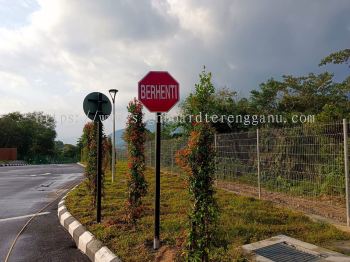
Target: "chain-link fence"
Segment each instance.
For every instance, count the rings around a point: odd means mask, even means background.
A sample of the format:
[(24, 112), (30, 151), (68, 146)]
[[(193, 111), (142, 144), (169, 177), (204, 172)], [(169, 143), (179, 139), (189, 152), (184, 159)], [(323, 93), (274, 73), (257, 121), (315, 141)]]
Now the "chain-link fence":
[(275, 129), (267, 128), (250, 132), (220, 134), (216, 136), (217, 168), (218, 186), (240, 194), (269, 200), (281, 205), (301, 210), (309, 214), (319, 215), (343, 222), (347, 222), (346, 199), (346, 185), (344, 162), (344, 127), (342, 123), (332, 123), (289, 128)]
[[(331, 123), (297, 127), (276, 129), (268, 128), (247, 132), (220, 134), (216, 134), (215, 141), (217, 169), (216, 174), (217, 186), (240, 194), (269, 200), (281, 205), (301, 210), (307, 213), (319, 215), (343, 222), (347, 221), (346, 200), (346, 171), (344, 163), (344, 136), (344, 123)], [(175, 159), (176, 152), (187, 145), (187, 138), (179, 138), (170, 140), (161, 140), (161, 169), (170, 172), (179, 172), (179, 168), (176, 166)], [(146, 161), (148, 166), (155, 166), (155, 141), (148, 141), (145, 146)]]
[(258, 174), (260, 177), (260, 183), (263, 188), (269, 189), (275, 191), (287, 192), (294, 195), (300, 195), (310, 197), (328, 196), (333, 198), (339, 198), (344, 199), (345, 192), (344, 175), (343, 126), (339, 122), (331, 125), (324, 125), (283, 129), (265, 129), (249, 132), (217, 135), (217, 140), (218, 176), (219, 179), (243, 182), (257, 186), (259, 182)]
[[(163, 140), (161, 142), (161, 153), (160, 158), (161, 168), (163, 171), (174, 172), (179, 172), (180, 170), (178, 166), (177, 167), (175, 159), (176, 157), (176, 153), (181, 149), (185, 147), (187, 143), (187, 139), (183, 138), (179, 138), (175, 139)], [(146, 162), (148, 166), (155, 166), (155, 141), (148, 141), (145, 146), (145, 150)]]

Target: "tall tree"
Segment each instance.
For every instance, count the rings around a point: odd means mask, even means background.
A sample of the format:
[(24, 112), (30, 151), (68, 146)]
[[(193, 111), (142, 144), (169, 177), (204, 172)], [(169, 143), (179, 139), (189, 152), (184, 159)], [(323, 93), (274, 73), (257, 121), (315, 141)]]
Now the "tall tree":
[(232, 115), (242, 115), (249, 114), (250, 110), (250, 107), (247, 99), (238, 99), (236, 92), (226, 88), (222, 88), (217, 90), (212, 82), (212, 76), (211, 72), (207, 72), (205, 66), (199, 76), (199, 81), (195, 86), (195, 92), (189, 95), (180, 106), (183, 121), (177, 126), (182, 126), (188, 134), (192, 129), (192, 121), (203, 122), (208, 121), (215, 130), (220, 133), (240, 130), (246, 128), (240, 123), (236, 123), (228, 119), (227, 116)]
[[(325, 65), (330, 63), (335, 64), (341, 64), (345, 63), (347, 64), (350, 58), (350, 49), (345, 49), (343, 50), (342, 50), (332, 53), (321, 60), (319, 66)], [(349, 66), (350, 68), (350, 65)]]
[(200, 114), (204, 115), (213, 113), (213, 100), (215, 91), (215, 87), (212, 83), (212, 74), (206, 71), (205, 66), (199, 76), (199, 83), (195, 85), (195, 92), (190, 94), (180, 106), (181, 108), (183, 120), (180, 124), (185, 130), (187, 133), (190, 132), (193, 118)]
[[(341, 108), (340, 114), (336, 117), (340, 119), (347, 116), (350, 112), (350, 108), (348, 100), (348, 95), (349, 89), (342, 83), (336, 83), (333, 79), (333, 74), (327, 72), (317, 75), (311, 73), (306, 76), (296, 77), (289, 75), (284, 75), (282, 81), (271, 79), (260, 85), (260, 90), (253, 90), (251, 93), (251, 107), (255, 109), (256, 114), (263, 114), (267, 115), (272, 114), (279, 114), (284, 116), (286, 120), (290, 120), (291, 116), (297, 114), (309, 114), (318, 115), (331, 108)], [(327, 120), (323, 118), (324, 121), (330, 121), (331, 119)]]

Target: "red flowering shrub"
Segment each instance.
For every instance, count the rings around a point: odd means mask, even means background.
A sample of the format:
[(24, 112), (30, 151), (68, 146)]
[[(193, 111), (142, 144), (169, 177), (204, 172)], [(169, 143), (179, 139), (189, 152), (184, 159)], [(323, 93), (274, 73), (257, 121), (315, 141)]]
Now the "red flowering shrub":
[(103, 139), (102, 149), (103, 157), (103, 162), (102, 167), (104, 172), (106, 172), (106, 170), (110, 170), (111, 169), (111, 165), (112, 159), (111, 160), (112, 154), (111, 155), (112, 149), (112, 145), (111, 138), (109, 137), (104, 136)]
[(127, 125), (125, 133), (125, 139), (127, 143), (128, 151), (128, 165), (129, 169), (128, 178), (128, 189), (127, 212), (127, 220), (132, 223), (135, 224), (138, 218), (141, 216), (143, 208), (142, 203), (142, 197), (146, 195), (147, 191), (147, 184), (144, 177), (145, 163), (144, 146), (146, 138), (145, 125), (143, 122), (142, 103), (135, 99), (130, 102), (127, 108), (129, 113), (127, 121)]
[(90, 194), (92, 198), (93, 205), (95, 205), (96, 195), (96, 184), (97, 162), (97, 125), (93, 122), (89, 122), (84, 126), (83, 133), (82, 137), (83, 149), (87, 154), (85, 173), (84, 174), (87, 179), (87, 183), (89, 190)]
[(195, 123), (191, 132), (187, 147), (177, 153), (176, 162), (188, 175), (189, 192), (191, 196), (192, 202), (191, 212), (189, 216), (189, 232), (187, 246), (187, 261), (209, 261), (208, 257), (209, 251), (213, 244), (213, 236), (215, 229), (218, 214), (218, 210), (214, 194), (214, 186), (213, 188), (215, 169), (215, 153), (213, 145), (214, 141), (214, 131), (209, 123)]
[[(97, 170), (97, 124), (94, 122), (89, 122), (84, 126), (83, 133), (81, 140), (83, 153), (86, 164), (85, 172), (84, 174), (87, 179), (87, 183), (92, 200), (93, 205), (97, 204), (96, 203), (96, 198), (97, 190), (96, 186)], [(103, 179), (105, 171), (110, 168), (111, 154), (111, 144), (110, 139), (103, 135), (102, 148), (102, 181), (102, 191), (103, 189)]]

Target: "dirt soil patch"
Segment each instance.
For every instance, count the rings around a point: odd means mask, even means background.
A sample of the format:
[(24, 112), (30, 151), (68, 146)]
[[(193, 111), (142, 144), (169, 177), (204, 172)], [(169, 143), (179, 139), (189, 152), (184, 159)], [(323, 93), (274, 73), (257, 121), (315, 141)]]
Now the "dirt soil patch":
[[(328, 218), (337, 222), (346, 223), (346, 209), (344, 204), (340, 203), (339, 199), (332, 199), (324, 197), (322, 198), (304, 198), (302, 197), (289, 195), (285, 193), (279, 192), (275, 192), (262, 189), (261, 195), (261, 199), (270, 201), (274, 203), (279, 206), (285, 207), (296, 210), (301, 211), (307, 214), (312, 214)], [(218, 187), (235, 193), (239, 195), (251, 197), (258, 198), (258, 191), (257, 187), (245, 184), (234, 182), (222, 181), (218, 181), (217, 184)]]
[(168, 246), (164, 246), (160, 248), (155, 259), (155, 262), (171, 262), (175, 261), (176, 255), (176, 249)]

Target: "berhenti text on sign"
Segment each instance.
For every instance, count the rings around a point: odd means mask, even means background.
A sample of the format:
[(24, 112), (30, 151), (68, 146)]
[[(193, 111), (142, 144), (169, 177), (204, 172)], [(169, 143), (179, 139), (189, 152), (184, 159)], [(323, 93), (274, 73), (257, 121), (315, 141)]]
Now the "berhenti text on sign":
[(138, 84), (138, 98), (147, 109), (151, 112), (161, 113), (164, 112), (168, 112), (179, 100), (180, 95), (179, 90), (179, 84), (168, 72), (164, 71), (150, 71), (145, 77), (140, 80)]
[(143, 99), (156, 99), (160, 100), (173, 99), (178, 99), (177, 85), (140, 85), (140, 98)]

